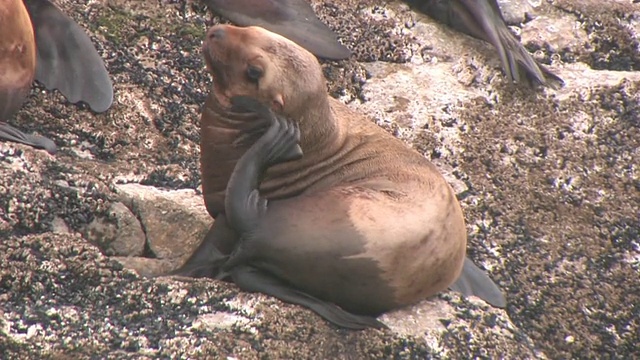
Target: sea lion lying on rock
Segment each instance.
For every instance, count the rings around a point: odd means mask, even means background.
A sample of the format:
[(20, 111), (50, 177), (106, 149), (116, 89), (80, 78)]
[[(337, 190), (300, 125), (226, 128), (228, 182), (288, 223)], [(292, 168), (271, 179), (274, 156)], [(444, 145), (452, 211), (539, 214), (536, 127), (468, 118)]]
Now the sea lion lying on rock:
[[(483, 272), (465, 259), (467, 237), (463, 214), (453, 191), (432, 163), (360, 114), (327, 95), (325, 80), (319, 64), (313, 55), (288, 39), (258, 27), (241, 28), (224, 25), (210, 28), (202, 52), (215, 82), (201, 118), (201, 161), (203, 192), (207, 210), (216, 219), (208, 235), (193, 255), (174, 275), (221, 277), (228, 273), (236, 284), (244, 290), (265, 292), (285, 301), (305, 305), (336, 325), (355, 329), (381, 325), (373, 317), (389, 310), (414, 303), (444, 290), (456, 281), (462, 273), (471, 286), (459, 281), (465, 289), (481, 288), (488, 301), (504, 306), (504, 299), (499, 289)], [(265, 108), (253, 105), (247, 98), (253, 99)]]

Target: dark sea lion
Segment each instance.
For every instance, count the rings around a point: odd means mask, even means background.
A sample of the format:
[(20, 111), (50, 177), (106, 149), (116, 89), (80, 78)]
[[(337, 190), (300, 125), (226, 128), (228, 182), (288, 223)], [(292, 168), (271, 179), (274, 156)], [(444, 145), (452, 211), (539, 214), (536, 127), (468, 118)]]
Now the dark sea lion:
[[(47, 0), (8, 0), (0, 4), (0, 77), (0, 121), (7, 121), (21, 106), (29, 92), (30, 86), (34, 78), (44, 84), (47, 89), (57, 89), (71, 102), (85, 101), (96, 113), (106, 111), (113, 102), (113, 86), (101, 59), (89, 38), (77, 24)], [(8, 140), (47, 150), (51, 155), (57, 151), (54, 141), (41, 136), (27, 134), (11, 126), (5, 122), (0, 122), (0, 139)]]
[(281, 35), (295, 42), (317, 56), (323, 58), (336, 60), (345, 59), (350, 56), (350, 50), (338, 41), (336, 35), (317, 17), (308, 2), (304, 0), (205, 0), (204, 2), (213, 10), (236, 24), (242, 26), (259, 26)]
[[(201, 118), (201, 159), (203, 194), (207, 210), (216, 219), (205, 240), (183, 267), (173, 273), (178, 275), (220, 277), (229, 273), (236, 284), (246, 291), (260, 291), (290, 302), (307, 306), (331, 322), (349, 329), (380, 325), (373, 317), (389, 310), (414, 303), (446, 289), (462, 274), (466, 248), (466, 229), (461, 209), (453, 191), (435, 167), (420, 154), (367, 119), (328, 95), (321, 67), (313, 55), (286, 38), (258, 27), (215, 26), (209, 30), (203, 46), (204, 58), (215, 81)], [(293, 156), (264, 158), (281, 141), (292, 141), (272, 128), (279, 121), (261, 111), (239, 111), (238, 97), (255, 99), (282, 117), (292, 120), (299, 129), (299, 146), (304, 156), (298, 160), (279, 163)], [(504, 304), (504, 297), (486, 274), (491, 291), (486, 291)], [(266, 135), (259, 135), (270, 122)], [(475, 266), (469, 272), (481, 271)]]
[(563, 86), (564, 81), (536, 61), (508, 29), (496, 0), (404, 0), (409, 4), (433, 18), (471, 36), (488, 42), (496, 48), (504, 70), (511, 80), (518, 83), (525, 81), (531, 85), (544, 85), (556, 88)]
[(36, 50), (33, 30), (29, 16), (22, 0), (8, 0), (0, 3), (0, 55), (0, 139), (23, 143), (37, 148), (44, 149), (51, 153), (55, 153), (56, 147), (52, 140), (40, 136), (27, 134), (13, 127), (5, 122), (20, 108), (29, 92), (34, 76), (36, 65)]

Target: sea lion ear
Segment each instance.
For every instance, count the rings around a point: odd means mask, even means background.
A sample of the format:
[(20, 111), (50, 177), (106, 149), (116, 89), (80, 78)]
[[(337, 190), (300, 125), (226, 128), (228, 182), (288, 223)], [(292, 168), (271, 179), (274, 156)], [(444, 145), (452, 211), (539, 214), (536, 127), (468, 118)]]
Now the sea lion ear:
[(277, 94), (274, 98), (272, 102), (272, 109), (277, 112), (279, 112), (283, 111), (284, 107), (284, 100), (282, 94)]

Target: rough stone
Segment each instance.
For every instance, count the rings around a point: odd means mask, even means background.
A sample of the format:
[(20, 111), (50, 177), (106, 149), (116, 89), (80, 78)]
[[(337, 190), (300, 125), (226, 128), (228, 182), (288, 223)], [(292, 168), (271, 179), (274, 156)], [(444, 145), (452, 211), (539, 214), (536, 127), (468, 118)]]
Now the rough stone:
[(146, 241), (146, 237), (140, 223), (134, 214), (122, 203), (116, 202), (108, 209), (106, 218), (97, 218), (83, 229), (83, 236), (90, 242), (96, 244), (99, 248), (104, 249), (105, 254), (115, 256), (140, 256), (144, 253)]
[[(566, 82), (565, 88), (528, 90), (509, 83), (501, 71), (499, 60), (490, 45), (454, 31), (410, 9), (403, 2), (383, 0), (312, 0), (312, 6), (355, 54), (347, 61), (322, 63), (330, 94), (360, 111), (436, 163), (457, 190), (469, 229), (469, 254), (505, 290), (509, 304), (505, 311), (492, 309), (480, 301), (446, 292), (418, 305), (381, 316), (392, 330), (353, 332), (334, 328), (309, 311), (259, 294), (242, 293), (233, 285), (217, 281), (143, 277), (165, 272), (187, 256), (211, 223), (199, 197), (199, 112), (211, 84), (199, 52), (207, 26), (222, 21), (197, 0), (128, 1), (120, 0), (61, 0), (56, 2), (88, 31), (114, 80), (115, 104), (107, 113), (96, 114), (36, 85), (22, 110), (10, 122), (17, 127), (54, 138), (60, 149), (56, 157), (17, 144), (0, 144), (0, 359), (47, 358), (407, 358), (640, 358), (640, 211), (640, 142), (639, 6), (629, 0), (579, 0), (529, 1), (531, 14), (514, 9), (514, 29), (537, 59), (551, 66)], [(85, 231), (95, 221), (107, 222), (116, 204), (124, 204), (144, 232), (145, 246), (141, 256), (105, 256), (111, 252)], [(121, 253), (139, 254), (139, 246)], [(128, 214), (126, 224), (138, 226)]]

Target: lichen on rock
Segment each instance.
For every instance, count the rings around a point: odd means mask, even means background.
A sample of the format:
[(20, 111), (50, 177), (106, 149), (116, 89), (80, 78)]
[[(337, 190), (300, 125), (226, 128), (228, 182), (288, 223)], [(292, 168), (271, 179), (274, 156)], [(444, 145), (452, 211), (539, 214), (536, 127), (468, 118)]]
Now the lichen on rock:
[(240, 292), (235, 286), (219, 281), (145, 277), (159, 274), (181, 262), (208, 229), (211, 221), (199, 199), (199, 113), (211, 83), (199, 51), (206, 28), (222, 20), (197, 0), (146, 2), (117, 0), (83, 1), (60, 0), (56, 2), (88, 31), (114, 80), (115, 104), (107, 113), (95, 114), (36, 84), (24, 107), (10, 122), (18, 128), (52, 137), (60, 148), (56, 157), (17, 144), (0, 144), (0, 359), (47, 358), (348, 358), (637, 358), (640, 310), (640, 177), (640, 98), (639, 9), (632, 1), (558, 0), (509, 12), (524, 45), (567, 82), (563, 89), (524, 89), (506, 80), (492, 46), (454, 31), (410, 9), (404, 2), (380, 0), (312, 0), (315, 11), (355, 54), (350, 60), (321, 62), (330, 94), (361, 112), (438, 164), (458, 192), (469, 229), (469, 254), (505, 290), (509, 304), (505, 311), (447, 292), (413, 307), (383, 315), (392, 330), (355, 332), (334, 328), (309, 310), (262, 295)]

